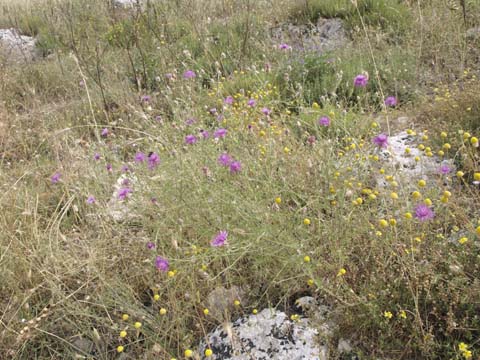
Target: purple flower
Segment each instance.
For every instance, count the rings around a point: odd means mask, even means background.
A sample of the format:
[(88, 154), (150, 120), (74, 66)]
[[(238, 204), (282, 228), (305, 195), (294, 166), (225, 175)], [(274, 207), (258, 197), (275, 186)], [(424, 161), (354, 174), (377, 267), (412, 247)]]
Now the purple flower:
[(231, 162), (229, 166), (230, 166), (230, 172), (232, 173), (236, 173), (240, 172), (242, 167), (240, 162), (238, 161), (234, 161), (232, 162)]
[(214, 134), (214, 138), (224, 138), (226, 136), (227, 132), (227, 130), (223, 128), (218, 128), (220, 129), (215, 130)]
[(196, 121), (196, 119), (194, 118), (190, 118), (185, 121), (185, 122), (187, 126), (189, 126), (195, 123)]
[(322, 126), (328, 127), (330, 124), (330, 118), (326, 116), (321, 117), (318, 121), (318, 124)]
[(130, 188), (126, 187), (127, 188), (123, 188), (119, 189), (118, 194), (118, 198), (123, 201), (124, 200), (125, 200), (132, 191)]
[(162, 116), (158, 115), (156, 117), (155, 115), (155, 120), (160, 123), (163, 123), (163, 119)]
[(224, 246), (226, 243), (228, 235), (228, 232), (224, 230), (225, 231), (221, 231), (212, 239), (211, 243), (210, 241), (211, 246), (217, 247)]
[(148, 157), (148, 167), (151, 171), (152, 170), (158, 166), (160, 162), (160, 159), (158, 155), (154, 152), (152, 152)]
[(137, 163), (141, 163), (145, 161), (147, 157), (146, 156), (143, 152), (137, 152), (135, 156), (134, 161)]
[(247, 103), (247, 105), (251, 107), (255, 107), (256, 105), (256, 100), (254, 99), (249, 99)]
[(128, 166), (129, 165), (124, 164), (126, 165), (122, 165), (121, 172), (126, 173), (128, 173), (130, 170)]
[(290, 50), (291, 48), (291, 46), (287, 45), (289, 44), (283, 43), (281, 44), (277, 47), (281, 50)]
[(397, 98), (394, 96), (390, 96), (386, 98), (384, 103), (385, 103), (386, 106), (395, 107), (397, 104)]
[(261, 111), (264, 115), (269, 116), (271, 114), (271, 110), (268, 108), (265, 107), (261, 109)]
[(94, 156), (94, 160), (98, 161), (101, 157), (102, 156), (98, 153), (95, 153)]
[(373, 138), (373, 143), (380, 147), (385, 148), (388, 146), (388, 136), (385, 134), (380, 134)]
[(89, 197), (88, 195), (87, 201), (86, 199), (87, 204), (94, 204), (96, 201), (95, 197), (91, 195)]
[(186, 144), (190, 144), (191, 145), (196, 143), (197, 141), (197, 140), (196, 136), (190, 134), (185, 137), (185, 142)]
[(109, 172), (113, 171), (112, 170), (112, 165), (111, 164), (107, 164), (106, 166), (106, 170)]
[(108, 136), (109, 132), (107, 128), (103, 128), (105, 129), (102, 129), (101, 134), (101, 136), (105, 137)]
[(147, 249), (151, 250), (154, 249), (155, 249), (156, 246), (155, 243), (154, 243), (150, 241), (149, 242), (148, 241), (146, 245)]
[(61, 175), (61, 174), (57, 172), (58, 173), (53, 174), (51, 177), (51, 183), (54, 184), (58, 183), (60, 181)]
[(354, 80), (354, 86), (357, 87), (364, 87), (367, 85), (368, 81), (368, 77), (365, 75), (360, 74), (356, 76)]
[(155, 267), (160, 271), (164, 272), (168, 271), (169, 267), (169, 263), (168, 260), (160, 256), (157, 256), (155, 260)]
[(224, 99), (224, 103), (230, 105), (232, 105), (234, 101), (234, 98), (232, 96), (228, 96)]
[(188, 70), (184, 72), (183, 77), (186, 79), (191, 79), (196, 77), (196, 73), (192, 70)]
[(446, 175), (450, 173), (451, 172), (451, 168), (446, 164), (444, 164), (440, 166), (439, 170), (440, 174)]
[(147, 103), (151, 101), (151, 96), (147, 95), (143, 95), (142, 97), (141, 95), (141, 101), (143, 102), (147, 102)]
[(205, 139), (209, 138), (210, 135), (208, 131), (204, 130), (200, 130), (200, 132), (203, 138)]
[(421, 204), (417, 205), (415, 209), (415, 216), (418, 220), (422, 222), (433, 219), (434, 217), (434, 213), (432, 209), (425, 204)]
[(231, 164), (232, 160), (232, 158), (226, 153), (224, 153), (220, 155), (218, 159), (218, 163), (223, 166), (229, 166)]

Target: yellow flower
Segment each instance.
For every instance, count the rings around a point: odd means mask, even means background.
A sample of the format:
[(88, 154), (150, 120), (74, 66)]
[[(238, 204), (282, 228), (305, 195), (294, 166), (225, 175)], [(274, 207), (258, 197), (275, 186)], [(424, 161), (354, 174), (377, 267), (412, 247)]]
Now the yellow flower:
[(206, 317), (209, 313), (209, 309), (207, 308), (206, 307), (203, 311), (204, 315), (206, 315)]
[(395, 226), (397, 223), (397, 221), (396, 220), (392, 218), (393, 219), (389, 219), (389, 223), (391, 226)]
[(305, 256), (303, 260), (304, 260), (305, 263), (309, 263), (311, 260), (311, 259), (308, 255), (306, 256)]
[(480, 237), (480, 226), (478, 226), (475, 231), (478, 237), (479, 235)]
[(291, 320), (293, 321), (297, 321), (299, 319), (299, 315), (297, 314), (292, 314), (290, 317)]
[(252, 312), (255, 316), (258, 312), (258, 310), (257, 309), (253, 309)]
[(460, 178), (464, 176), (464, 172), (460, 171), (457, 171), (456, 175), (459, 179)]
[(468, 350), (468, 345), (463, 342), (460, 342), (458, 346), (460, 351), (463, 352)]
[(440, 136), (445, 139), (446, 137), (447, 139), (448, 134), (445, 132), (441, 132)]
[(165, 308), (161, 308), (159, 312), (161, 316), (162, 314), (162, 316), (165, 315), (166, 315), (167, 311)]
[(119, 335), (121, 338), (125, 338), (127, 336), (127, 332), (124, 330), (122, 330)]
[(277, 204), (281, 204), (282, 200), (281, 197), (277, 197), (276, 199), (275, 197), (275, 201)]
[(307, 285), (311, 287), (312, 286), (314, 285), (314, 280), (312, 279), (308, 279), (307, 284)]
[(211, 357), (213, 355), (213, 351), (210, 349), (206, 349), (204, 353), (206, 357)]
[(431, 206), (432, 205), (432, 201), (428, 198), (425, 199), (425, 203), (427, 206)]
[(389, 311), (385, 311), (383, 315), (388, 319), (391, 319), (393, 316), (393, 314)]
[(445, 150), (447, 150), (451, 149), (451, 145), (449, 143), (445, 143), (443, 146), (444, 151)]
[(442, 158), (445, 154), (443, 150), (439, 150), (437, 153), (439, 157), (440, 155)]
[(404, 214), (405, 219), (412, 219), (413, 216), (412, 215), (410, 212), (408, 212)]
[(185, 357), (189, 358), (193, 356), (193, 351), (189, 349), (185, 350), (184, 353)]
[(388, 227), (388, 223), (385, 219), (381, 219), (379, 222), (379, 225), (382, 227)]
[(479, 172), (475, 172), (477, 173), (474, 173), (474, 180), (476, 181), (480, 181), (480, 174)]
[(234, 305), (237, 307), (241, 305), (239, 304), (241, 304), (239, 300), (235, 300), (234, 303)]
[(418, 186), (421, 187), (425, 187), (426, 185), (426, 181), (422, 179), (423, 180), (419, 180), (418, 182)]
[(284, 147), (284, 150), (283, 150), (285, 154), (286, 154), (290, 153), (290, 149), (288, 147)]
[(392, 192), (390, 195), (391, 199), (396, 200), (399, 198), (397, 193), (396, 192)]
[(406, 319), (407, 317), (407, 315), (405, 311), (403, 310), (402, 309), (399, 313), (399, 317), (403, 319)]
[(338, 271), (337, 276), (341, 276), (345, 275), (347, 271), (343, 268), (342, 268)]
[(463, 237), (458, 240), (461, 245), (462, 243), (462, 245), (466, 243), (467, 241), (468, 243), (468, 239), (467, 237)]
[(136, 329), (140, 329), (142, 325), (143, 324), (139, 322), (135, 322), (134, 326)]
[(153, 301), (158, 301), (160, 298), (159, 294), (155, 294), (153, 298), (155, 300)]
[(310, 225), (311, 222), (310, 219), (306, 218), (303, 220), (304, 225)]
[(122, 353), (124, 351), (124, 347), (120, 345), (120, 346), (117, 347), (117, 351), (118, 353)]
[(122, 316), (122, 320), (127, 321), (129, 319), (129, 315), (127, 314), (123, 314)]
[(470, 140), (471, 144), (473, 145), (478, 144), (479, 141), (477, 137), (472, 137)]
[(472, 357), (472, 351), (468, 350), (465, 351), (461, 354), (463, 355), (465, 359), (471, 359)]

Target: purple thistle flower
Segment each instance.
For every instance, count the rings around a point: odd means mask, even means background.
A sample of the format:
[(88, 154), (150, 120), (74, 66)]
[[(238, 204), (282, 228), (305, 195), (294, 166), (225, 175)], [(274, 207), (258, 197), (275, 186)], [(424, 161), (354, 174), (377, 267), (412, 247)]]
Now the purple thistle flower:
[(185, 121), (185, 122), (187, 126), (189, 126), (195, 123), (196, 121), (196, 119), (194, 118), (190, 118)]
[(204, 139), (208, 139), (210, 135), (208, 131), (202, 129), (201, 131), (200, 129), (200, 132), (201, 134)]
[(122, 165), (121, 172), (126, 173), (128, 173), (130, 170), (128, 166), (129, 165), (124, 164), (126, 165)]
[(234, 101), (234, 98), (232, 96), (228, 96), (224, 99), (224, 103), (230, 105), (232, 105)]
[(224, 230), (225, 231), (221, 231), (212, 239), (211, 243), (210, 241), (211, 246), (217, 247), (224, 246), (226, 243), (228, 235), (228, 232)]
[(91, 196), (88, 196), (87, 201), (86, 199), (87, 204), (94, 204), (96, 201), (95, 197), (93, 195), (89, 195)]
[(230, 172), (232, 173), (236, 173), (240, 172), (242, 167), (240, 162), (238, 161), (234, 161), (232, 162), (231, 162), (229, 166), (230, 166)]
[(385, 148), (388, 146), (388, 136), (385, 134), (380, 134), (373, 138), (373, 143), (380, 147)]
[(101, 136), (106, 137), (108, 136), (109, 132), (107, 128), (103, 128), (101, 132)]
[(385, 103), (386, 106), (395, 107), (397, 104), (397, 98), (394, 96), (390, 96), (386, 98), (384, 103)]
[(130, 188), (126, 187), (127, 188), (123, 188), (119, 189), (118, 194), (118, 198), (123, 201), (124, 200), (128, 197), (131, 192), (132, 194), (132, 190)]
[(157, 256), (155, 260), (155, 266), (157, 269), (158, 270), (164, 272), (168, 271), (169, 267), (169, 263), (168, 260), (160, 256)]
[(102, 156), (98, 153), (95, 153), (93, 159), (94, 157), (94, 160), (98, 161), (101, 157)]
[(226, 153), (224, 153), (220, 155), (218, 159), (218, 163), (223, 166), (229, 166), (231, 164), (232, 160), (232, 158)]
[(147, 249), (151, 250), (155, 249), (156, 246), (155, 243), (154, 243), (150, 241), (146, 244)]
[(354, 86), (357, 87), (364, 87), (366, 86), (368, 82), (368, 78), (366, 75), (360, 74), (356, 76), (354, 80)]
[(134, 161), (137, 163), (141, 163), (145, 161), (147, 157), (146, 156), (143, 152), (137, 152), (135, 156)]
[(269, 116), (271, 114), (271, 110), (268, 108), (265, 107), (261, 109), (261, 111), (264, 115)]
[(54, 184), (58, 183), (60, 181), (61, 175), (61, 174), (57, 172), (58, 173), (53, 174), (51, 177), (51, 183)]
[(184, 72), (183, 77), (186, 79), (192, 79), (196, 77), (196, 73), (192, 70), (188, 70)]
[(251, 107), (255, 107), (256, 105), (256, 100), (254, 99), (249, 99), (247, 103), (248, 106)]
[(151, 101), (151, 96), (147, 95), (143, 95), (142, 97), (141, 95), (141, 100), (142, 102), (146, 102), (147, 103)]
[(108, 172), (112, 172), (112, 165), (108, 163), (107, 165), (106, 163), (106, 169)]
[(277, 47), (281, 50), (290, 50), (291, 48), (291, 46), (287, 45), (289, 44), (283, 43), (281, 44)]
[(446, 164), (444, 164), (440, 166), (439, 170), (440, 174), (447, 175), (451, 172), (451, 168)]
[(326, 116), (321, 117), (318, 121), (318, 124), (322, 126), (328, 127), (330, 124), (330, 118)]
[(185, 137), (185, 143), (191, 145), (195, 144), (197, 141), (197, 140), (196, 136), (190, 134)]
[(214, 138), (224, 138), (226, 136), (227, 132), (227, 130), (223, 128), (218, 128), (220, 129), (215, 130), (214, 134)]
[(434, 213), (432, 209), (425, 204), (421, 204), (417, 205), (415, 209), (415, 216), (418, 220), (422, 222), (433, 219), (434, 217)]
[(148, 156), (148, 167), (151, 171), (152, 170), (158, 166), (160, 162), (160, 159), (157, 153), (153, 152)]

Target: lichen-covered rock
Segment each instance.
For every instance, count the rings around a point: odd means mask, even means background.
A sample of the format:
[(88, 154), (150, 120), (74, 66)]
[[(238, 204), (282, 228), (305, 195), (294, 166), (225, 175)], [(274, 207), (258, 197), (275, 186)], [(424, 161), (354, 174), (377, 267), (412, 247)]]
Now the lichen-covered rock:
[[(385, 166), (390, 168), (390, 174), (394, 174), (398, 183), (403, 186), (415, 186), (417, 180), (428, 177), (435, 174), (440, 175), (442, 165), (447, 166), (453, 174), (455, 170), (452, 161), (439, 159), (437, 156), (427, 157), (418, 147), (418, 140), (413, 136), (403, 131), (388, 137), (388, 147), (384, 149), (379, 149), (379, 153)], [(387, 186), (387, 182), (382, 175), (377, 178), (377, 184), (381, 187)], [(419, 156), (420, 162), (414, 159)]]
[(315, 52), (320, 54), (344, 46), (348, 39), (342, 21), (336, 18), (328, 19), (320, 18), (316, 24), (298, 25), (288, 23), (271, 29), (272, 38), (278, 43), (286, 43), (291, 46), (294, 51), (304, 51)]
[(323, 360), (328, 358), (328, 350), (326, 345), (320, 345), (318, 337), (318, 331), (309, 325), (308, 320), (304, 318), (293, 322), (284, 312), (271, 309), (265, 309), (255, 315), (250, 315), (239, 319), (232, 323), (227, 323), (219, 327), (207, 336), (207, 341), (200, 346), (199, 353), (203, 356), (204, 352), (207, 347), (213, 351), (213, 356), (208, 359), (225, 360), (248, 360), (252, 359), (261, 360)]
[(35, 38), (28, 36), (21, 35), (17, 30), (12, 28), (13, 29), (0, 29), (0, 63), (10, 63), (8, 64), (23, 62), (30, 62), (38, 58), (39, 54), (35, 46)]
[(144, 1), (142, 0), (114, 0), (113, 3), (114, 6), (120, 8), (131, 8), (142, 5)]

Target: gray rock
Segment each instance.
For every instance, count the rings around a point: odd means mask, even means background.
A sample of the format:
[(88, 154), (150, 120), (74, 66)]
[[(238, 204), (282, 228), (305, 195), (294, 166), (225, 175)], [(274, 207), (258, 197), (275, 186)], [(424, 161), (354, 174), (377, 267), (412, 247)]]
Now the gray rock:
[[(439, 177), (440, 166), (447, 165), (451, 168), (451, 173), (455, 173), (454, 163), (450, 160), (442, 160), (435, 156), (429, 157), (424, 156), (423, 152), (417, 148), (418, 143), (415, 137), (409, 135), (404, 131), (388, 137), (388, 147), (385, 149), (379, 149), (379, 155), (386, 166), (390, 168), (389, 174), (394, 174), (396, 180), (401, 187), (407, 187), (415, 186), (417, 181), (421, 179), (425, 179), (432, 175), (437, 174)], [(386, 187), (387, 183), (383, 176), (377, 176), (377, 185), (381, 187)], [(410, 154), (405, 153), (406, 148), (410, 148)], [(415, 161), (416, 156), (421, 158), (420, 162)]]
[(113, 4), (115, 7), (127, 9), (130, 8), (132, 8), (143, 5), (144, 1), (145, 0), (113, 0)]
[(17, 30), (12, 28), (13, 29), (0, 29), (0, 61), (7, 63), (31, 62), (40, 56), (35, 46), (36, 38), (21, 35)]
[(330, 19), (326, 19), (320, 18), (316, 24), (297, 25), (288, 23), (271, 29), (271, 35), (273, 40), (277, 43), (286, 43), (291, 46), (294, 51), (310, 51), (322, 53), (336, 49), (345, 45), (348, 41), (342, 21), (336, 18)]
[(207, 341), (200, 346), (199, 353), (202, 359), (207, 359), (204, 355), (204, 351), (208, 346), (213, 352), (213, 356), (208, 359), (224, 360), (248, 360), (252, 359), (261, 360), (328, 360), (328, 350), (326, 345), (319, 345), (318, 331), (309, 325), (307, 319), (301, 319), (297, 321), (291, 321), (284, 312), (271, 309), (265, 309), (259, 313), (241, 318), (232, 323), (227, 323), (219, 327), (207, 336)]

